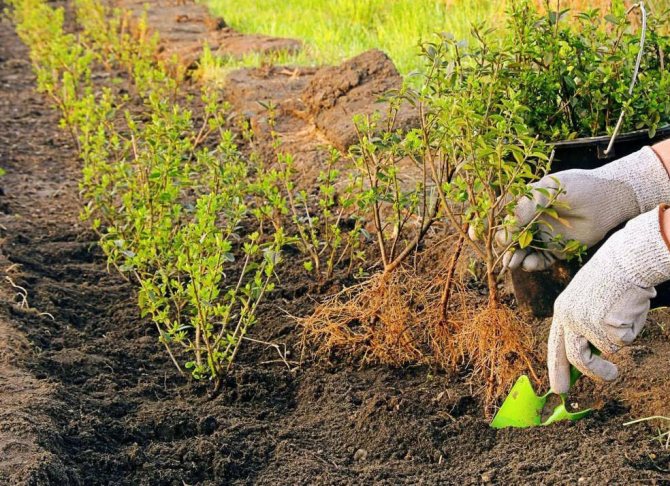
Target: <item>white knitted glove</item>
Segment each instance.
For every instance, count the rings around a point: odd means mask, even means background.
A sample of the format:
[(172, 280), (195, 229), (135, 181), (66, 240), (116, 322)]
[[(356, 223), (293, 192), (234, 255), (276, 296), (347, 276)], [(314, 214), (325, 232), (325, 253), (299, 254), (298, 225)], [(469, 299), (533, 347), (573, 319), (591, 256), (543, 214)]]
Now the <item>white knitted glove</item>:
[(567, 393), (570, 385), (570, 363), (587, 376), (611, 381), (617, 377), (618, 371), (615, 365), (592, 352), (590, 344), (606, 354), (616, 352), (623, 346), (631, 343), (644, 327), (650, 306), (650, 299), (656, 296), (655, 286), (670, 279), (670, 251), (661, 232), (660, 219), (663, 211), (660, 206), (633, 219), (622, 229), (610, 237), (575, 277), (555, 302), (554, 313), (548, 346), (548, 364), (551, 389), (556, 393)]
[[(638, 215), (650, 210), (659, 204), (670, 201), (670, 179), (661, 161), (650, 147), (645, 147), (639, 151), (595, 170), (582, 170), (578, 169), (563, 171), (544, 177), (532, 186), (555, 192), (559, 183), (564, 192), (556, 200), (562, 204), (554, 206), (560, 218), (568, 224), (563, 223), (545, 214), (541, 218), (552, 226), (541, 228), (549, 234), (542, 235), (545, 240), (560, 234), (567, 240), (577, 240), (589, 248), (602, 240), (612, 229)], [(520, 268), (527, 271), (545, 270), (557, 258), (561, 259), (565, 256), (558, 252), (527, 249), (507, 252), (502, 262), (511, 269)], [(530, 222), (535, 215), (537, 205), (547, 206), (548, 197), (534, 190), (533, 199), (525, 198), (520, 201), (516, 209), (516, 227), (521, 228)], [(511, 233), (501, 230), (496, 235), (497, 242), (505, 248), (511, 241)]]

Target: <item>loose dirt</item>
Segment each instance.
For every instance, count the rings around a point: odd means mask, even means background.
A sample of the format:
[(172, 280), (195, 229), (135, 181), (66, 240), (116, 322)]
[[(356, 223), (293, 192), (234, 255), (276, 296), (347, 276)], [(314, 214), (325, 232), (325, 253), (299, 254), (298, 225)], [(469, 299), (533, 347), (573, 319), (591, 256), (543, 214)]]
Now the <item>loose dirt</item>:
[[(579, 393), (597, 398), (600, 408), (584, 421), (528, 430), (492, 430), (487, 424), (475, 390), (462, 375), (441, 373), (425, 367), (398, 369), (383, 367), (357, 368), (336, 359), (329, 363), (307, 359), (299, 369), (292, 371), (279, 361), (275, 349), (248, 342), (233, 373), (218, 396), (210, 397), (207, 388), (181, 379), (158, 344), (153, 327), (137, 315), (134, 287), (107, 269), (93, 234), (79, 222), (77, 193), (78, 163), (70, 137), (56, 128), (58, 117), (35, 90), (27, 53), (7, 21), (0, 22), (0, 165), (8, 171), (0, 181), (0, 281), (0, 484), (150, 485), (285, 484), (399, 484), (564, 483), (590, 482), (670, 484), (670, 452), (651, 439), (654, 429), (646, 425), (623, 427), (625, 421), (657, 413), (670, 414), (670, 342), (667, 316), (655, 313), (643, 337), (619, 356), (623, 378), (609, 387), (584, 383)], [(290, 360), (298, 360), (301, 350), (298, 332), (288, 314), (305, 314), (314, 306), (307, 282), (288, 272), (282, 288), (265, 306), (252, 337), (288, 346)], [(546, 335), (546, 322), (537, 331), (543, 340)], [(26, 292), (12, 286), (6, 276)]]

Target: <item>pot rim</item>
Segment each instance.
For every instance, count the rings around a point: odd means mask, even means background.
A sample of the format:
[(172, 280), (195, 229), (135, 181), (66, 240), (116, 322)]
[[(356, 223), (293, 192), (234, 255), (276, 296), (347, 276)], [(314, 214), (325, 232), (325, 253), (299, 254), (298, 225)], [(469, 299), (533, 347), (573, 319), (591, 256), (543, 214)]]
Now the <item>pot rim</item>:
[[(550, 145), (557, 149), (566, 148), (575, 148), (593, 145), (609, 144), (611, 137), (610, 135), (605, 135), (603, 136), (578, 138), (573, 140), (567, 140), (550, 143)], [(644, 129), (623, 133), (618, 135), (615, 144), (628, 141), (637, 140), (644, 136), (645, 136), (651, 141), (666, 136), (670, 136), (670, 125), (666, 125), (658, 128), (654, 137), (650, 139), (648, 136), (648, 129)]]

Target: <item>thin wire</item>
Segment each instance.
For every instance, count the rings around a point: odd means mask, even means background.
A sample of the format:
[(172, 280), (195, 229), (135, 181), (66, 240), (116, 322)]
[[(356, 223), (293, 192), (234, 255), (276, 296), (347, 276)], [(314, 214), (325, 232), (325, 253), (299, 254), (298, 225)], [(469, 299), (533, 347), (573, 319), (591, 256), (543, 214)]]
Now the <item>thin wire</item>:
[[(646, 40), (647, 24), (647, 13), (643, 1), (640, 2), (635, 4), (629, 8), (626, 14), (630, 14), (634, 9), (639, 8), (642, 13), (642, 23), (640, 43), (640, 48), (638, 53), (635, 67), (629, 90), (629, 96), (632, 96), (637, 80), (642, 59)], [(612, 148), (621, 128), (625, 114), (625, 108), (622, 108), (622, 110), (614, 131), (611, 138), (608, 146), (603, 155), (609, 155)]]

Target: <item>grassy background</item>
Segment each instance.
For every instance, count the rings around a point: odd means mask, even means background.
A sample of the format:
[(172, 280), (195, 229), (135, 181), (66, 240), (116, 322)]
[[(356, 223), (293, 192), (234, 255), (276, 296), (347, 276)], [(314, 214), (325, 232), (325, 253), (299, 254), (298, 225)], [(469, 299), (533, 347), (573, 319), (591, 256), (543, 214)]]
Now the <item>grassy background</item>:
[[(450, 32), (458, 39), (468, 39), (471, 25), (485, 20), (494, 25), (503, 18), (506, 4), (515, 0), (199, 0), (208, 4), (212, 11), (225, 19), (227, 23), (238, 31), (296, 38), (305, 42), (305, 48), (296, 56), (281, 55), (271, 61), (280, 64), (309, 65), (336, 64), (372, 48), (378, 48), (389, 54), (403, 75), (421, 68), (423, 60), (417, 55), (419, 43), (437, 32)], [(591, 8), (609, 9), (613, 2), (623, 2), (629, 6), (634, 0), (550, 0), (552, 8), (569, 8), (579, 11)], [(268, 61), (260, 56), (252, 56), (243, 60), (231, 61), (218, 68), (228, 69), (243, 66), (255, 66)], [(646, 4), (654, 11), (670, 7), (670, 0), (647, 0)], [(542, 7), (547, 0), (535, 0)]]
[[(378, 48), (389, 54), (402, 74), (406, 74), (420, 67), (422, 61), (417, 55), (419, 42), (435, 32), (450, 32), (459, 38), (467, 37), (472, 22), (495, 17), (502, 12), (501, 2), (485, 0), (218, 0), (208, 0), (209, 7), (234, 28), (244, 33), (258, 33), (302, 39), (306, 45), (304, 51), (290, 61), (302, 65), (334, 64), (372, 48)], [(257, 59), (246, 59), (243, 64), (255, 64)]]

